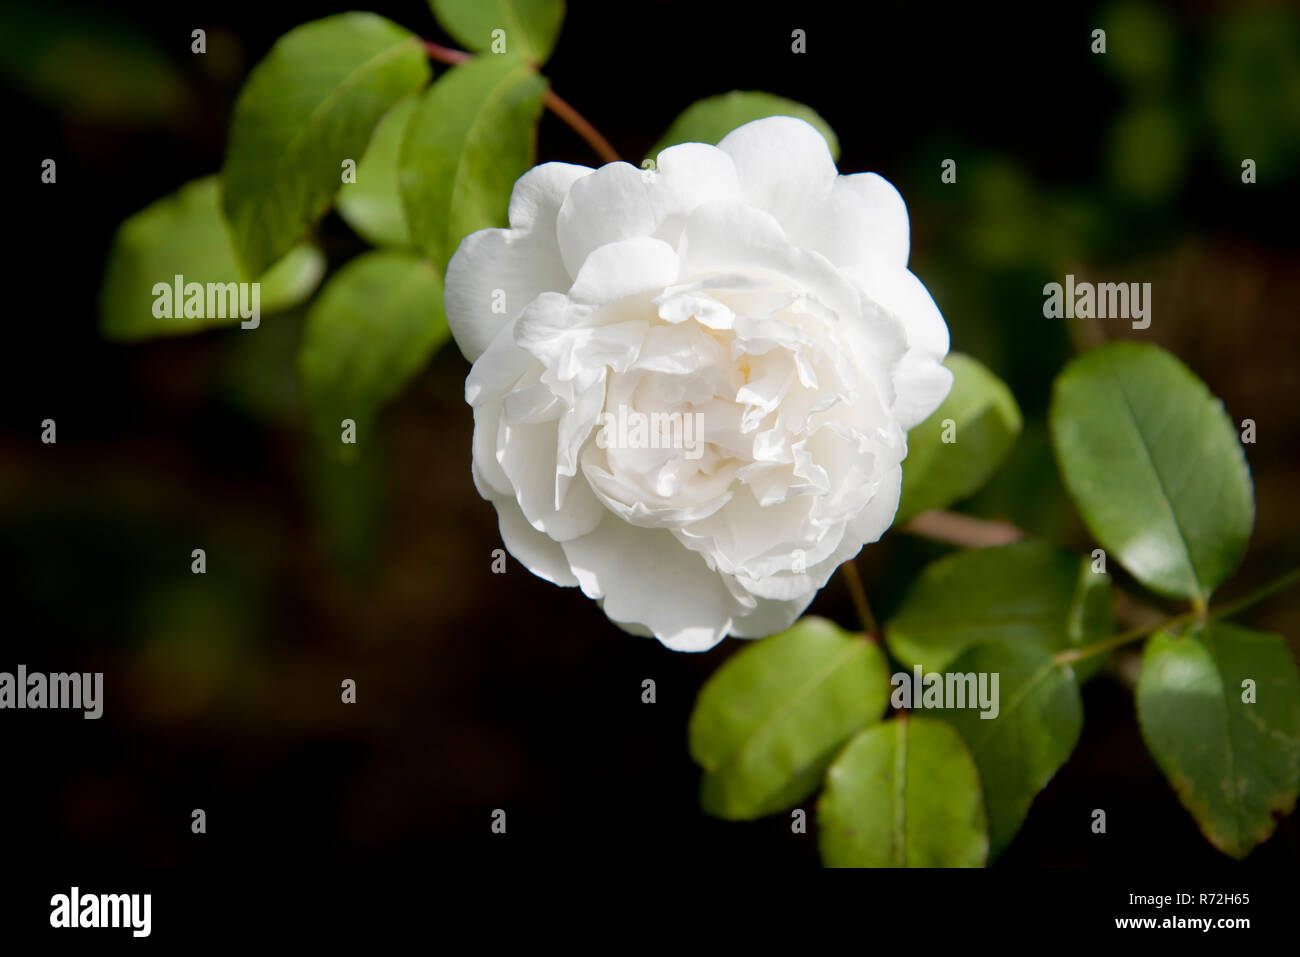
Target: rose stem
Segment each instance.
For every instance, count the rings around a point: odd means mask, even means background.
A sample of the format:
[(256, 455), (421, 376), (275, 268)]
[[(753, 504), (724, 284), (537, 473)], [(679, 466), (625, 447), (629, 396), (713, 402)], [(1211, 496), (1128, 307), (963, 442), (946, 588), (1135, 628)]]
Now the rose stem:
[(1025, 536), (1018, 527), (1006, 522), (983, 519), (942, 510), (930, 510), (918, 514), (901, 529), (916, 536), (972, 548), (982, 548), (1012, 543)]
[(849, 591), (861, 622), (866, 637), (875, 640), (879, 633), (878, 625), (869, 605), (861, 578), (852, 559), (840, 565), (840, 569), (844, 576)]
[[(1222, 618), (1245, 609), (1300, 580), (1300, 569), (1295, 569), (1243, 598), (1214, 608), (1198, 607), (1189, 612), (1168, 617), (1139, 599), (1114, 586), (1119, 621), (1138, 619), (1134, 627), (1090, 646), (1061, 652), (1056, 655), (1057, 663), (1069, 663), (1127, 644), (1162, 628), (1169, 628), (1189, 621)], [(977, 518), (943, 510), (931, 510), (918, 515), (901, 528), (904, 532), (928, 539), (971, 548), (983, 548), (1012, 543), (1024, 537), (1026, 533), (1011, 523)]]
[[(544, 103), (558, 118), (572, 129), (606, 162), (619, 162), (621, 157), (605, 137), (584, 117), (548, 85), (544, 97)], [(471, 58), (470, 53), (442, 46), (427, 40), (421, 40), (427, 55), (433, 60), (454, 66)]]

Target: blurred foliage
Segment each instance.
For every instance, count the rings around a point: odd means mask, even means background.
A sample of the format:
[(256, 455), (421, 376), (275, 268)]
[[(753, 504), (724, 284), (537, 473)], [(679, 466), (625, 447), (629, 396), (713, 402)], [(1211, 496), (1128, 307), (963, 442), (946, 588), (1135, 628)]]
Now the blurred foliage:
[[(218, 181), (212, 175), (193, 181), (128, 218), (118, 230), (106, 262), (101, 297), (101, 329), (105, 337), (122, 340), (186, 334), (212, 326), (238, 324), (244, 317), (240, 309), (248, 303), (232, 290), (224, 289), (219, 310), (203, 303), (206, 284), (236, 284), (241, 276), (218, 207)], [(325, 257), (311, 243), (299, 243), (261, 276), (258, 317), (289, 308), (306, 300), (319, 284), (325, 269)], [(168, 286), (169, 316), (156, 315), (155, 281)], [(199, 317), (187, 315), (192, 283), (198, 283)], [(183, 295), (173, 294), (177, 276), (183, 277)]]
[[(1082, 176), (1047, 183), (1024, 161), (989, 144), (932, 138), (913, 153), (912, 167), (925, 171), (908, 192), (915, 221), (938, 224), (914, 253), (912, 267), (926, 281), (949, 322), (954, 348), (978, 356), (1009, 383), (1027, 418), (1008, 465), (966, 507), (975, 514), (1005, 516), (1042, 536), (1060, 535), (1071, 522), (1069, 505), (1056, 478), (1043, 420), (1051, 377), (1074, 350), (1070, 337), (1079, 331), (1062, 322), (1041, 321), (1041, 286), (1070, 272), (1081, 276), (1093, 270), (1128, 278), (1137, 259), (1144, 264), (1175, 247), (1205, 217), (1235, 218), (1241, 189), (1257, 190), (1250, 198), (1285, 195), (1300, 183), (1300, 8), (1278, 4), (1239, 4), (1175, 22), (1174, 14), (1153, 2), (1103, 3), (1092, 20), (1107, 31), (1107, 53), (1089, 56), (1117, 103), (1100, 128), (1067, 127), (1061, 149), (1083, 150)], [(960, 156), (955, 184), (941, 183), (937, 174), (942, 158)], [(1258, 162), (1258, 183), (1242, 184), (1242, 160)]]
[(1239, 5), (1225, 11), (1209, 30), (1207, 67), (1200, 84), (1190, 92), (1201, 97), (1210, 122), (1215, 147), (1228, 172), (1237, 172), (1244, 157), (1254, 158), (1269, 180), (1293, 180), (1300, 157), (1300, 12), (1292, 5)]
[(0, 78), (54, 109), (72, 117), (104, 123), (161, 124), (180, 121), (193, 105), (194, 91), (188, 78), (151, 38), (109, 16), (81, 9), (73, 10), (57, 4), (6, 1), (0, 4)]

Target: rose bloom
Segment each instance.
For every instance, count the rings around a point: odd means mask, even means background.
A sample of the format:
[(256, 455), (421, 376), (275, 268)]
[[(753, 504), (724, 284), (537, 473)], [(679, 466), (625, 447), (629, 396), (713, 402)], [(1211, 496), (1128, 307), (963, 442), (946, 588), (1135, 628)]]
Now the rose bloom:
[[(908, 270), (909, 226), (905, 204), (891, 184), (873, 173), (839, 176), (823, 136), (802, 120), (775, 116), (741, 126), (715, 146), (689, 142), (662, 151), (654, 173), (616, 162), (597, 169), (560, 163), (539, 165), (517, 180), (509, 203), (509, 229), (484, 229), (465, 237), (447, 268), (445, 306), (451, 332), (473, 366), (465, 387), (475, 420), (471, 469), (477, 490), (496, 507), (504, 545), (533, 573), (558, 585), (578, 586), (626, 631), (655, 637), (674, 650), (706, 650), (726, 636), (761, 637), (789, 628), (836, 568), (889, 528), (897, 509), (907, 429), (925, 419), (947, 395), (952, 376), (941, 364), (950, 343), (944, 320), (922, 283)], [(680, 422), (701, 432), (682, 442)], [(649, 429), (620, 428), (616, 420), (652, 425)]]

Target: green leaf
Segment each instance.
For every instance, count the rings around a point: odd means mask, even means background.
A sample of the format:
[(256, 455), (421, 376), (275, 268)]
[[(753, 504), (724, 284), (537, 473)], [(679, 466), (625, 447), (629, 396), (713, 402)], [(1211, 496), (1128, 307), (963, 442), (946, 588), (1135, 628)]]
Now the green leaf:
[[(1069, 551), (1042, 542), (1023, 542), (1005, 546), (956, 552), (929, 565), (916, 580), (884, 630), (889, 650), (909, 668), (920, 664), (924, 672), (941, 671), (966, 648), (991, 640), (1029, 646), (1053, 653), (1107, 637), (1109, 630), (1099, 632), (1079, 626), (1071, 631), (1080, 574), (1078, 557)], [(1101, 664), (1100, 657), (1080, 662), (1090, 676)], [(1108, 603), (1109, 582), (1097, 582), (1094, 587), (1105, 590)]]
[[(1020, 432), (1023, 422), (1017, 403), (1005, 384), (981, 364), (966, 355), (951, 352), (944, 363), (955, 375), (952, 390), (936, 412), (908, 432), (908, 455), (904, 463), (901, 497), (894, 524), (903, 523), (924, 510), (946, 507), (977, 492), (1005, 459)], [(945, 421), (953, 421), (952, 441), (944, 443)]]
[[(1181, 636), (1160, 631), (1147, 643), (1137, 690), (1138, 715), (1147, 747), (1208, 840), (1222, 852), (1240, 860), (1271, 835), (1280, 819), (1293, 811), (1300, 788), (1300, 675), (1283, 638), (1223, 622), (1214, 622)], [(1245, 703), (1245, 680), (1254, 682), (1254, 703)]]
[(409, 123), (399, 159), (399, 177), (406, 216), (414, 243), (442, 269), (464, 236), (479, 229), (504, 225), (513, 183), (534, 164), (536, 130), (547, 82), (516, 55), (478, 57), (445, 73), (421, 98)]
[[(218, 179), (214, 175), (185, 184), (177, 192), (155, 202), (122, 222), (110, 246), (100, 292), (101, 333), (109, 339), (130, 340), (189, 333), (202, 329), (241, 322), (238, 309), (207, 309), (205, 295), (204, 317), (184, 316), (183, 303), (172, 302), (172, 318), (154, 316), (154, 306), (162, 301), (154, 292), (155, 283), (163, 283), (174, 289), (174, 277), (181, 274), (184, 283), (225, 284), (239, 281), (239, 272), (218, 207)], [(260, 278), (259, 312), (263, 315), (287, 309), (306, 299), (318, 284), (325, 270), (324, 255), (313, 245), (300, 244)], [(234, 314), (223, 318), (215, 314), (222, 311)]]
[(887, 659), (878, 645), (845, 632), (823, 618), (805, 617), (785, 632), (754, 642), (733, 656), (708, 680), (699, 695), (688, 726), (691, 756), (705, 771), (701, 794), (702, 807), (712, 815), (734, 820), (754, 819), (792, 806), (813, 792), (832, 756), (855, 731), (880, 718), (888, 702), (889, 687)]
[(1017, 833), (1035, 797), (1075, 749), (1083, 723), (1082, 703), (1075, 674), (1069, 665), (1055, 665), (1048, 651), (1032, 646), (993, 642), (971, 647), (946, 667), (948, 674), (998, 675), (997, 717), (986, 718), (978, 708), (950, 709), (936, 713), (959, 732), (972, 754), (980, 775), (988, 818), (991, 857), (1001, 852)]
[(279, 39), (251, 74), (235, 106), (223, 175), (223, 210), (230, 226), (237, 258), (247, 273), (258, 273), (297, 242), (312, 223), (325, 212), (342, 184), (343, 161), (360, 159), (380, 118), (402, 97), (425, 84), (431, 72), (417, 37), (376, 14), (346, 13), (301, 25)]
[[(81, 120), (110, 124), (180, 124), (193, 112), (194, 90), (184, 74), (146, 33), (82, 7), (72, 11), (57, 4), (43, 3), (0, 3), (0, 79), (56, 110)], [(188, 36), (181, 54), (188, 55)]]
[[(558, 38), (565, 11), (564, 0), (430, 0), (430, 6), (440, 25), (458, 42), (473, 51), (518, 55), (535, 64), (543, 64), (550, 56)], [(504, 30), (505, 49), (493, 49), (493, 30)]]
[(1096, 540), (1142, 583), (1166, 597), (1205, 599), (1238, 566), (1254, 521), (1253, 487), (1236, 430), (1220, 403), (1194, 374), (1173, 356), (1155, 346), (1117, 342), (1092, 351), (1073, 361), (1057, 379), (1050, 414), (1053, 442), (1065, 483), (1088, 527)]
[[(1115, 618), (1112, 580), (1107, 573), (1093, 570), (1094, 559), (1085, 555), (1079, 562), (1075, 593), (1067, 616), (1067, 629), (1070, 647), (1079, 648), (1101, 641), (1113, 635), (1115, 631)], [(1104, 665), (1110, 653), (1103, 653), (1075, 662), (1074, 668), (1081, 682), (1085, 681)]]
[(715, 145), (731, 131), (751, 121), (771, 116), (790, 116), (807, 121), (822, 133), (828, 144), (832, 157), (838, 161), (840, 150), (838, 138), (827, 122), (811, 108), (795, 101), (767, 93), (755, 91), (733, 91), (699, 100), (690, 106), (675, 119), (668, 130), (647, 154), (649, 158), (656, 158), (659, 152), (668, 147), (687, 142), (700, 142)]
[(449, 334), (443, 310), (443, 291), (440, 276), (428, 262), (410, 253), (395, 250), (371, 251), (351, 261), (327, 282), (308, 314), (298, 366), (314, 429), (324, 445), (346, 458), (355, 453), (356, 446), (341, 443), (341, 420), (350, 418), (356, 423), (357, 443), (362, 445), (378, 408), (403, 389)]
[(357, 233), (374, 246), (407, 246), (411, 241), (401, 198), (398, 171), (398, 157), (406, 127), (418, 101), (417, 95), (412, 94), (400, 101), (381, 120), (367, 149), (357, 166), (355, 183), (346, 183), (341, 187), (336, 200), (336, 207), (339, 214)]
[(827, 772), (826, 788), (818, 804), (819, 847), (824, 864), (834, 867), (980, 867), (985, 863), (988, 850), (987, 822), (975, 763), (961, 737), (947, 724), (931, 718), (911, 717), (870, 726), (851, 741)]

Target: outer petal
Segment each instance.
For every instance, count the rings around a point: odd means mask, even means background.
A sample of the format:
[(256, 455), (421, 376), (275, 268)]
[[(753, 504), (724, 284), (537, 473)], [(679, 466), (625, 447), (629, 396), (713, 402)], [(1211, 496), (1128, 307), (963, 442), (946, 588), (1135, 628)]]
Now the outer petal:
[(608, 164), (575, 185), (562, 205), (557, 221), (558, 242), (568, 271), (575, 276), (589, 255), (605, 244), (641, 237), (654, 237), (674, 244), (687, 215), (696, 207), (707, 200), (740, 198), (740, 186), (731, 158), (719, 149), (705, 144), (691, 143), (672, 147), (659, 153), (659, 171), (650, 173), (622, 162)]
[(843, 270), (869, 298), (898, 317), (906, 328), (909, 346), (922, 351), (937, 359), (942, 359), (949, 350), (949, 330), (937, 306), (923, 283), (909, 270), (869, 263), (864, 265)]
[(910, 227), (905, 203), (896, 189), (878, 174), (871, 172), (837, 177), (826, 200), (818, 207), (808, 209), (804, 216), (786, 227), (793, 242), (820, 251), (838, 266), (846, 267), (866, 262), (878, 263), (896, 269), (905, 269), (910, 252)]
[(578, 584), (577, 578), (573, 575), (561, 545), (546, 534), (533, 528), (514, 499), (503, 496), (492, 499), (498, 513), (499, 527), (503, 542), (510, 553), (535, 575), (560, 586), (571, 587)]
[(516, 500), (531, 525), (559, 542), (587, 534), (599, 524), (606, 511), (585, 480), (572, 483), (567, 489), (562, 502), (556, 502), (558, 423), (553, 421), (522, 424), (505, 423), (500, 434), (498, 457), (502, 470), (516, 490)]
[(717, 573), (710, 570), (702, 558), (686, 549), (666, 530), (636, 528), (609, 514), (591, 534), (563, 543), (564, 551), (585, 595), (603, 601), (603, 609), (614, 622), (644, 625), (667, 647), (681, 651), (704, 651), (718, 644), (732, 626), (732, 616), (740, 609)]
[(473, 408), (474, 430), (472, 440), (472, 463), (475, 482), (481, 496), (490, 500), (503, 496), (513, 497), (514, 491), (509, 479), (501, 468), (496, 456), (498, 436), (503, 405), (503, 400), (493, 400)]
[(772, 214), (783, 225), (801, 222), (811, 208), (820, 210), (837, 177), (837, 171), (826, 141), (814, 127), (802, 120), (781, 116), (756, 120), (731, 131), (717, 146), (731, 156), (735, 164), (745, 201)]
[(744, 616), (735, 620), (730, 631), (731, 636), (742, 638), (762, 638), (788, 629), (798, 618), (812, 601), (816, 594), (816, 589), (797, 599), (786, 601), (778, 601), (759, 599), (756, 608)]
[[(511, 229), (485, 229), (463, 238), (447, 269), (444, 302), (450, 332), (468, 360), (475, 361), (502, 326), (542, 291), (565, 291), (572, 280), (563, 265), (555, 235), (556, 216), (568, 190), (575, 181), (591, 172), (587, 167), (548, 162), (529, 171), (514, 185), (509, 210)], [(504, 312), (493, 312), (498, 289), (505, 293)]]
[(532, 168), (517, 181), (512, 191), (508, 209), (508, 221), (512, 229), (524, 231), (539, 231), (553, 235), (559, 209), (574, 183), (595, 170), (586, 166), (556, 162), (549, 162)]
[(953, 383), (953, 374), (936, 359), (914, 350), (904, 357), (894, 374), (894, 383), (897, 397), (894, 406), (894, 414), (901, 428), (908, 431), (922, 422), (933, 413), (947, 396)]
[[(891, 525), (898, 508), (901, 491), (902, 471), (901, 466), (896, 466), (883, 477), (875, 495), (850, 524), (850, 532), (860, 543), (865, 544), (877, 541)], [(859, 549), (855, 548), (852, 555), (856, 555)]]
[(824, 138), (810, 124), (792, 117), (772, 117), (751, 122), (728, 134), (718, 146), (734, 158), (745, 201), (775, 215), (794, 245), (820, 252), (838, 266), (850, 267), (872, 260), (899, 269), (906, 267), (910, 247), (908, 218), (905, 204), (895, 187), (874, 172), (839, 177)]

